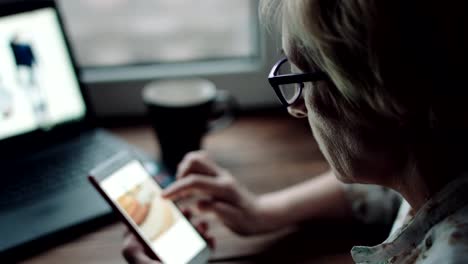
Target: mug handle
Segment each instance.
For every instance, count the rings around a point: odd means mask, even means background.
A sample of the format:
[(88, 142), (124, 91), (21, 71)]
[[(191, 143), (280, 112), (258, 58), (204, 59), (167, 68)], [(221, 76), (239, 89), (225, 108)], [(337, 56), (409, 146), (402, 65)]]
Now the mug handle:
[(234, 97), (226, 91), (218, 90), (216, 95), (214, 107), (213, 112), (214, 119), (209, 121), (208, 126), (208, 132), (212, 132), (224, 129), (230, 126), (233, 122), (235, 118), (235, 112), (238, 107), (238, 104)]

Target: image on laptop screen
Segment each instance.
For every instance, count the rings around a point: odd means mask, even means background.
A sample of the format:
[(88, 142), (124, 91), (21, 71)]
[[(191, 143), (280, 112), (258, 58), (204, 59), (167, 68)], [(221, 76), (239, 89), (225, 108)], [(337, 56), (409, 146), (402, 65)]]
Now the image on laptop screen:
[(60, 26), (56, 11), (51, 7), (38, 10), (4, 17), (0, 17), (0, 140), (19, 135), (39, 129), (48, 129), (65, 122), (82, 119), (85, 114), (86, 108)]

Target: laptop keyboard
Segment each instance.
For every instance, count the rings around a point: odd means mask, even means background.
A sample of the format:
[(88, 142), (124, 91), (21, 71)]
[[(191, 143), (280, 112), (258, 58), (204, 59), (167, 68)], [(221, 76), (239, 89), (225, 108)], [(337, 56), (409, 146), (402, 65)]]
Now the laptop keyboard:
[(15, 164), (11, 164), (6, 169), (2, 168), (2, 178), (3, 184), (0, 184), (0, 208), (14, 204), (21, 204), (36, 200), (40, 198), (44, 195), (69, 188), (76, 188), (84, 184), (89, 184), (87, 178), (88, 172), (101, 162), (107, 159), (120, 150), (129, 147), (120, 141), (108, 136), (103, 136), (104, 132), (95, 132), (93, 133), (88, 133), (75, 139), (71, 142), (40, 153), (25, 161)]

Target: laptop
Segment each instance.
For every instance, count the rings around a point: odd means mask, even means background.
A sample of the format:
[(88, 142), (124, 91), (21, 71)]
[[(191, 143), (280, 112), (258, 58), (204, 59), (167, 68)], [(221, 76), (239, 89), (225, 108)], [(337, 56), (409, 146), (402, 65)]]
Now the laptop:
[(56, 5), (53, 1), (16, 1), (0, 4), (0, 258), (2, 263), (5, 256), (12, 256), (29, 254), (52, 241), (57, 243), (58, 239), (69, 238), (97, 223), (106, 222), (110, 215), (111, 210), (86, 179), (88, 172), (100, 163), (120, 151), (131, 152), (141, 160), (150, 160), (147, 156), (105, 131), (94, 126), (92, 114), (88, 101), (78, 77), (78, 71), (72, 55)]

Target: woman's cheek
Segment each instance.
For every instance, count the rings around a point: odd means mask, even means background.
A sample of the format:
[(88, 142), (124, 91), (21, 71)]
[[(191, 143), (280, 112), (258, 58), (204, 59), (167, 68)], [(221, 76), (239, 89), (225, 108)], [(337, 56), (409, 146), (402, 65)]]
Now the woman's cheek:
[[(330, 105), (323, 106), (327, 102), (323, 102), (320, 94), (314, 94), (313, 89), (307, 89), (304, 94), (304, 96), (308, 113), (308, 120), (315, 139), (322, 153), (337, 177), (344, 182), (354, 182), (352, 173), (350, 171), (350, 152), (348, 148), (349, 135), (343, 134), (346, 128), (339, 126), (343, 124), (336, 116), (336, 110), (330, 109)], [(313, 87), (316, 88), (325, 88), (323, 87)]]

